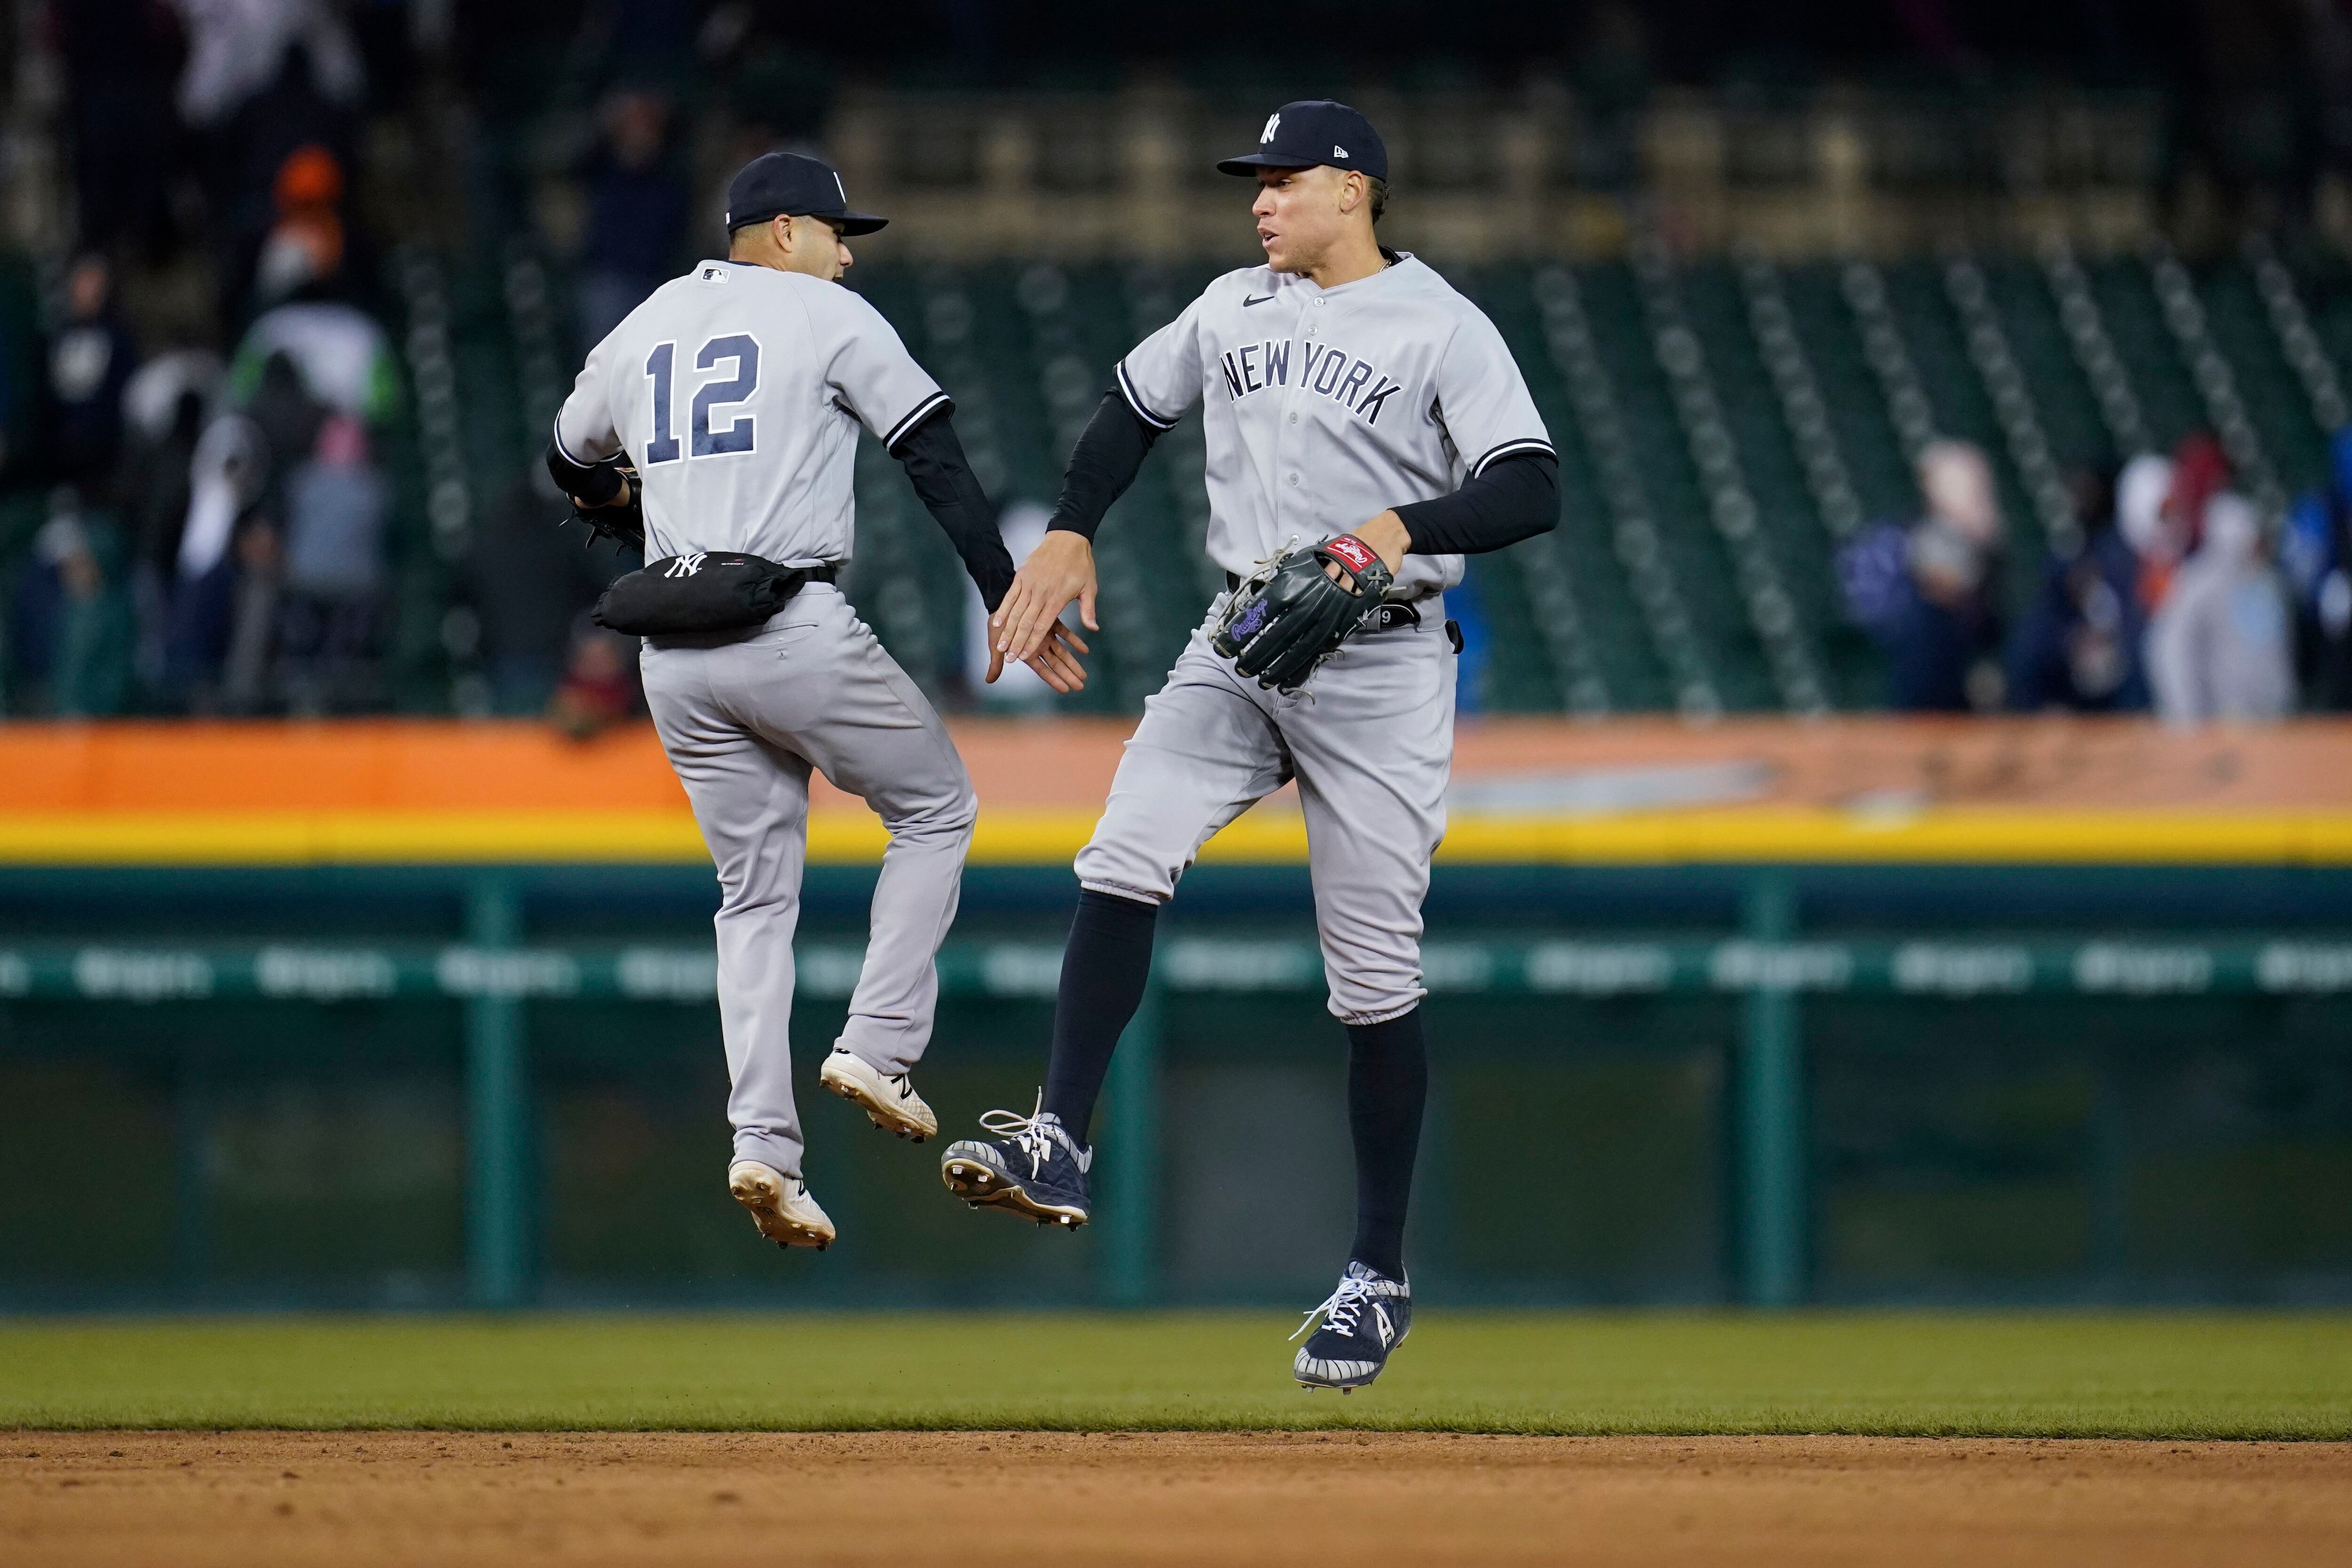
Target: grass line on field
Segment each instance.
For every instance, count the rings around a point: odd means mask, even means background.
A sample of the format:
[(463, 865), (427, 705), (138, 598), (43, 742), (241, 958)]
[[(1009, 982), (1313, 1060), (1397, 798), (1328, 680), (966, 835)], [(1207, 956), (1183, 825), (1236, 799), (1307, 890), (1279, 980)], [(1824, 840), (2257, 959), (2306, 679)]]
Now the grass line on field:
[(1139, 1315), (900, 1315), (385, 1317), (0, 1321), (0, 1427), (421, 1428), (504, 1430), (1241, 1430), (1329, 1428), (1548, 1435), (1726, 1434), (2282, 1439), (2352, 1437), (2352, 1314), (1426, 1314), (1379, 1385), (1344, 1400), (1291, 1385), (1286, 1319), (1244, 1312)]

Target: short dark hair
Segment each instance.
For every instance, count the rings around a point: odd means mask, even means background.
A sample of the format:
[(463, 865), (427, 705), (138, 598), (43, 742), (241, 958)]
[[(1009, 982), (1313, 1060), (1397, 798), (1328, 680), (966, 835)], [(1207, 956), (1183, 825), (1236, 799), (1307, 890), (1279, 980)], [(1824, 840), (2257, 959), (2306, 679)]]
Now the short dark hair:
[(1382, 178), (1367, 176), (1367, 183), (1371, 220), (1376, 226), (1384, 214), (1389, 194), (1388, 182)]

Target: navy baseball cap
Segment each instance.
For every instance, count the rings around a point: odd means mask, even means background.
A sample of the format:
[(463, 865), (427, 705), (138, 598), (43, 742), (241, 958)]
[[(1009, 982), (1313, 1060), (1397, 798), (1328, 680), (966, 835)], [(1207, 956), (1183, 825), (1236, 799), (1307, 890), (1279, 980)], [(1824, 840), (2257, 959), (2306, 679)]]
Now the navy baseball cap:
[(1364, 114), (1347, 105), (1328, 100), (1295, 101), (1285, 105), (1266, 120), (1256, 152), (1220, 161), (1216, 169), (1228, 174), (1253, 175), (1261, 167), (1299, 168), (1324, 165), (1361, 172), (1381, 181), (1389, 177), (1385, 145)]
[(886, 217), (849, 210), (841, 176), (832, 166), (819, 159), (792, 153), (773, 152), (754, 159), (735, 175), (728, 188), (725, 226), (730, 234), (739, 227), (764, 223), (778, 216), (814, 216), (831, 222), (845, 236), (866, 235), (886, 226)]

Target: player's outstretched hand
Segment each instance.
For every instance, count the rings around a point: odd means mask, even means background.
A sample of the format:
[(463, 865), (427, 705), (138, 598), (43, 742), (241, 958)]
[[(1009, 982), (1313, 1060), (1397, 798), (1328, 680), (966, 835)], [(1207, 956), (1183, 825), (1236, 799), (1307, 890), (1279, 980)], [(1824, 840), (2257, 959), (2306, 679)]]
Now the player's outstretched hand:
[[(1057, 692), (1069, 693), (1083, 689), (1087, 676), (1076, 657), (1088, 651), (1088, 644), (1067, 626), (1055, 622), (1041, 650), (1024, 661)], [(992, 684), (999, 679), (1007, 659), (1003, 653), (992, 651), (985, 679)]]
[(1014, 662), (1030, 662), (1045, 649), (1062, 614), (1073, 601), (1078, 602), (1082, 622), (1088, 631), (1099, 630), (1095, 612), (1097, 580), (1091, 543), (1083, 534), (1065, 530), (1049, 531), (1016, 572), (1015, 580), (989, 623), (994, 653)]

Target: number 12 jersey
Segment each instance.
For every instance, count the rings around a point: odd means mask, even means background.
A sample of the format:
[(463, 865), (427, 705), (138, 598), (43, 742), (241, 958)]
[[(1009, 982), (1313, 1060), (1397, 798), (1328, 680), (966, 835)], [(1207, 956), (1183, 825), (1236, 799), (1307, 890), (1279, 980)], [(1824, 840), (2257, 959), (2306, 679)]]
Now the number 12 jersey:
[(656, 290), (591, 352), (555, 423), (554, 442), (567, 458), (584, 466), (625, 451), (640, 474), (649, 560), (703, 551), (741, 552), (793, 566), (846, 562), (853, 546), (855, 445), (860, 423), (889, 447), (950, 401), (913, 359), (890, 324), (862, 297), (837, 283), (743, 263), (707, 261)]

